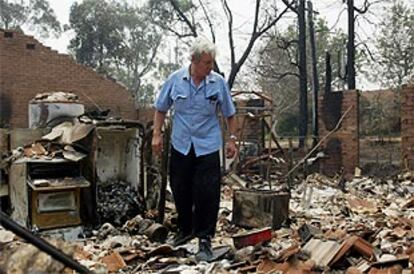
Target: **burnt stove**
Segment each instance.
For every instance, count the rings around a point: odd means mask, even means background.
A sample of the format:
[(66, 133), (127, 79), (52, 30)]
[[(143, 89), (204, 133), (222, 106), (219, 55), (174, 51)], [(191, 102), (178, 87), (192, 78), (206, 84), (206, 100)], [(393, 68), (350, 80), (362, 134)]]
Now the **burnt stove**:
[(17, 222), (25, 226), (30, 229), (38, 230), (42, 230), (80, 225), (82, 222), (80, 217), (81, 213), (80, 193), (82, 189), (90, 187), (90, 184), (81, 173), (81, 162), (74, 162), (63, 159), (52, 159), (48, 160), (40, 159), (23, 158), (16, 161), (11, 165), (10, 174), (10, 198), (12, 210), (12, 218)]

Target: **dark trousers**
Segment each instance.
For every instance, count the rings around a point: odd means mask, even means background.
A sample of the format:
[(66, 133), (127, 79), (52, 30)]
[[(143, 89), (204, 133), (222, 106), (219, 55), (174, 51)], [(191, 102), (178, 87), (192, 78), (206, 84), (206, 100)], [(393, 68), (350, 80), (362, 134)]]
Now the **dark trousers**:
[(172, 146), (171, 150), (170, 167), (170, 182), (173, 195), (178, 215), (178, 229), (182, 232), (188, 234), (193, 232), (195, 236), (201, 238), (210, 237), (214, 237), (215, 232), (220, 199), (220, 182), (221, 180), (219, 151), (206, 155), (196, 157), (193, 146), (188, 155), (184, 155), (177, 151)]

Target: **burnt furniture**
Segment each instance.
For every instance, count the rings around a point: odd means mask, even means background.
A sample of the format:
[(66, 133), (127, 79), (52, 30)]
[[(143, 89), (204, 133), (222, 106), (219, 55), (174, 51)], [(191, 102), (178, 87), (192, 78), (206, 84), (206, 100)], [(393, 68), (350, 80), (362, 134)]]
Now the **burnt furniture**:
[(10, 196), (12, 211), (12, 219), (22, 225), (32, 229), (37, 229), (41, 230), (55, 228), (60, 228), (82, 224), (80, 216), (81, 211), (80, 200), (80, 195), (81, 189), (89, 187), (90, 183), (81, 175), (81, 162), (73, 162), (63, 159), (56, 159), (46, 160), (22, 158), (16, 161), (11, 165), (9, 181), (10, 188), (9, 192)]

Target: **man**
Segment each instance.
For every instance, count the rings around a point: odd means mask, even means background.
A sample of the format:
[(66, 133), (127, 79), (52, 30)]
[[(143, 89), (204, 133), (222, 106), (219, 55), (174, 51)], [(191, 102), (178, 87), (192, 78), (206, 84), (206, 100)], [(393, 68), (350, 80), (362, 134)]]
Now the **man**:
[(217, 114), (219, 109), (226, 119), (229, 133), (229, 141), (226, 145), (226, 157), (231, 158), (236, 154), (236, 135), (235, 108), (227, 84), (222, 76), (212, 71), (216, 54), (216, 49), (214, 44), (202, 38), (197, 38), (190, 49), (191, 64), (171, 74), (163, 86), (155, 103), (154, 127), (152, 142), (153, 151), (158, 155), (163, 148), (162, 137), (162, 127), (167, 111), (173, 107), (172, 142), (170, 164), (170, 183), (178, 215), (178, 232), (173, 242), (175, 246), (183, 244), (195, 237), (199, 238), (199, 250), (196, 256), (199, 260), (209, 261), (212, 257), (211, 240), (215, 233), (220, 197), (220, 183), (221, 179), (219, 150), (222, 146), (222, 139), (219, 121)]

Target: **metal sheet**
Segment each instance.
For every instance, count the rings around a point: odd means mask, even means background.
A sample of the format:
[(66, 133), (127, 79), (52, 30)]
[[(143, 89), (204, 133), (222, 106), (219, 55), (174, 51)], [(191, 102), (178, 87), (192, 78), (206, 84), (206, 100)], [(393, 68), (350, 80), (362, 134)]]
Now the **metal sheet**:
[(26, 164), (15, 164), (14, 162), (11, 166), (9, 178), (10, 190), (9, 194), (10, 198), (12, 211), (12, 216), (11, 214), (12, 219), (18, 223), (23, 226), (27, 226), (28, 214), (28, 199), (26, 179)]
[(80, 213), (80, 193), (79, 188), (72, 190), (75, 200), (75, 210), (56, 211), (48, 212), (41, 212), (39, 209), (39, 196), (44, 194), (43, 192), (35, 191), (31, 191), (31, 204), (30, 202), (31, 210), (31, 225), (41, 229), (59, 228), (71, 226), (80, 225), (81, 224)]
[(96, 167), (98, 179), (101, 182), (115, 181), (120, 180), (125, 181), (137, 188), (139, 183), (140, 166), (141, 158), (141, 147), (142, 139), (140, 136), (140, 130), (136, 128), (121, 129), (109, 128), (97, 128), (97, 152)]
[[(78, 177), (80, 178), (71, 178), (49, 179), (47, 180), (43, 179), (39, 179), (43, 182), (40, 184), (36, 184), (36, 182), (40, 180), (34, 180), (28, 181), (28, 185), (34, 190), (42, 191), (49, 190), (64, 190), (76, 188), (82, 188), (89, 187), (90, 183), (85, 179), (82, 177)], [(44, 183), (47, 182), (47, 185)]]
[(41, 213), (60, 211), (65, 211), (69, 210), (73, 211), (77, 209), (76, 208), (75, 193), (72, 191), (60, 191), (62, 192), (57, 192), (39, 193), (38, 198), (38, 212)]
[(96, 127), (90, 124), (78, 123), (73, 124), (72, 122), (64, 122), (52, 128), (51, 132), (43, 136), (42, 139), (53, 141), (51, 140), (58, 140), (65, 144), (71, 144), (84, 138)]
[(303, 247), (303, 251), (309, 253), (311, 258), (310, 259), (314, 260), (316, 265), (322, 267), (326, 267), (331, 261), (338, 252), (340, 250), (341, 246), (338, 242), (334, 241), (325, 241), (317, 239), (312, 239), (307, 242), (307, 244)]
[(85, 109), (83, 104), (77, 103), (70, 103), (72, 102), (64, 103), (56, 103), (41, 102), (37, 103), (33, 103), (29, 104), (29, 128), (36, 128), (50, 126), (55, 121), (57, 121), (63, 117), (64, 118), (77, 117), (83, 114)]
[(248, 190), (238, 190), (234, 192), (233, 203), (233, 222), (237, 225), (249, 228), (261, 228), (269, 226), (273, 228), (280, 228), (284, 221), (288, 218), (289, 208), (289, 194), (285, 193), (281, 193), (274, 191)]

